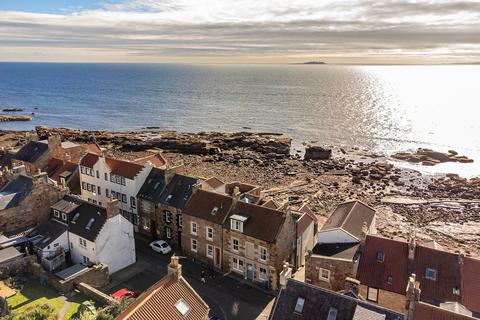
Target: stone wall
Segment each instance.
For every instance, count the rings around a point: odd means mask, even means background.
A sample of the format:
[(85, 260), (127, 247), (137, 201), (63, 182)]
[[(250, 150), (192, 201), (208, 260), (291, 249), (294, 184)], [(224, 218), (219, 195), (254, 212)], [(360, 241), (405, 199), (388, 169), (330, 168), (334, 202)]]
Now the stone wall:
[(0, 232), (10, 232), (22, 228), (35, 225), (49, 218), (50, 210), (50, 206), (60, 200), (69, 190), (48, 184), (46, 172), (33, 177), (33, 188), (29, 194), (20, 202), (18, 206), (6, 209), (0, 211)]
[[(166, 240), (173, 248), (177, 248), (181, 247), (181, 243), (179, 243), (178, 232), (182, 232), (182, 227), (178, 227), (178, 220), (177, 216), (182, 215), (182, 210), (176, 208), (168, 205), (159, 204), (155, 211), (155, 219), (157, 229), (157, 233), (160, 239)], [(164, 210), (168, 210), (171, 214), (171, 222), (166, 222)], [(165, 227), (170, 228), (171, 232), (171, 237), (167, 238)]]
[[(348, 277), (355, 278), (355, 265), (353, 261), (344, 259), (339, 259), (321, 256), (319, 255), (307, 255), (305, 263), (305, 282), (334, 291), (339, 291), (345, 289), (345, 279)], [(319, 273), (321, 268), (325, 269), (330, 271), (330, 281), (325, 281), (319, 278)]]
[(116, 300), (110, 296), (85, 283), (81, 282), (76, 285), (77, 289), (88, 297), (103, 304), (107, 305), (111, 304), (116, 303)]
[(36, 261), (36, 256), (32, 255), (24, 257), (21, 257), (15, 260), (5, 263), (3, 263), (0, 267), (0, 280), (3, 280), (10, 277), (19, 275), (23, 275), (27, 272), (27, 268), (28, 264)]
[(43, 276), (45, 280), (48, 285), (53, 287), (58, 291), (64, 293), (72, 291), (74, 289), (75, 285), (83, 282), (93, 287), (101, 287), (106, 286), (109, 282), (109, 277), (108, 266), (102, 264), (91, 267), (79, 274), (75, 277), (67, 280), (62, 280), (50, 273), (44, 270), (40, 264), (36, 262), (30, 262), (27, 267), (29, 272), (36, 278)]
[[(222, 263), (223, 247), (222, 239), (223, 235), (223, 230), (222, 225), (215, 224), (211, 222), (195, 217), (185, 215), (183, 216), (184, 222), (184, 226), (182, 236), (182, 249), (184, 254), (189, 258), (198, 260), (212, 266), (214, 265), (213, 257), (207, 257), (206, 250), (207, 252), (207, 244), (209, 244), (220, 249), (220, 256), (219, 267), (221, 268)], [(207, 226), (213, 228), (213, 241), (207, 240), (206, 237), (206, 230)], [(192, 235), (190, 225), (192, 221), (197, 223), (197, 235)], [(197, 252), (193, 252), (191, 249), (191, 239), (197, 239)]]
[[(407, 300), (406, 296), (397, 293), (379, 289), (378, 292), (378, 302), (373, 302), (368, 300), (369, 303), (376, 304), (383, 307), (402, 313), (406, 313), (406, 304)], [(359, 292), (362, 297), (367, 298), (367, 293), (368, 287), (364, 285), (360, 285)]]

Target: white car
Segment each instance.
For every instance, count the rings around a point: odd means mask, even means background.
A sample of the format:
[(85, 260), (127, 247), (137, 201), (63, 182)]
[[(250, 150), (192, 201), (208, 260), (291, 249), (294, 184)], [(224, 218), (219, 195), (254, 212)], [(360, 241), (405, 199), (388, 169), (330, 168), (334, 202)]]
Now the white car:
[(150, 247), (155, 251), (163, 254), (167, 254), (171, 252), (172, 250), (170, 246), (166, 241), (162, 240), (158, 240), (150, 243)]

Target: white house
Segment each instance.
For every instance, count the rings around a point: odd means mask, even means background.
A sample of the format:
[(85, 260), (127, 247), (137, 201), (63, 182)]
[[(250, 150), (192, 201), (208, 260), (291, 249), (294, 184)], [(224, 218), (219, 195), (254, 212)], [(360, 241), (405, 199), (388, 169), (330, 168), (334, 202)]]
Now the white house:
[(359, 201), (348, 201), (338, 205), (334, 211), (317, 234), (317, 243), (323, 244), (358, 243), (365, 238), (366, 234), (376, 234), (375, 221), (375, 210), (367, 205)]
[(166, 165), (166, 161), (158, 154), (154, 154), (150, 156), (132, 161), (127, 161), (96, 155), (98, 154), (87, 153), (81, 160), (79, 165), (80, 177), (81, 195), (82, 199), (98, 205), (102, 207), (106, 207), (108, 199), (112, 197), (119, 200), (119, 206), (121, 214), (136, 225), (138, 224), (137, 205), (136, 195), (153, 167), (165, 169)]
[(97, 205), (86, 202), (82, 203), (79, 207), (70, 214), (68, 231), (71, 258), (74, 263), (80, 263), (86, 265), (102, 263), (108, 265), (111, 274), (136, 262), (136, 257), (133, 224), (119, 213), (119, 202), (116, 198), (106, 203), (107, 207), (106, 209)]

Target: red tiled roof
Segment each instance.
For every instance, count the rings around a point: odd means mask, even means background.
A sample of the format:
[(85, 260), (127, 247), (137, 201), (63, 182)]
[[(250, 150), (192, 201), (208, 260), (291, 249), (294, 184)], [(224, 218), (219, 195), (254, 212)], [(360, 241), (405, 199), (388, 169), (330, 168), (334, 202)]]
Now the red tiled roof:
[(92, 153), (88, 153), (84, 156), (83, 156), (80, 162), (80, 165), (85, 166), (83, 167), (93, 168), (94, 164), (95, 165), (99, 158), (99, 155), (97, 155)]
[(99, 155), (103, 154), (99, 146), (95, 143), (88, 143), (86, 144), (81, 144), (81, 147), (88, 152), (91, 153)]
[(56, 158), (52, 158), (47, 165), (47, 167), (43, 170), (48, 173), (49, 178), (50, 178), (58, 183), (60, 183), (60, 174), (61, 174), (66, 171), (70, 171), (71, 172), (75, 171), (78, 167), (78, 165), (74, 163), (70, 162), (65, 163), (61, 160)]
[[(421, 297), (425, 297), (436, 300), (445, 301), (455, 301), (459, 298), (453, 294), (453, 289), (456, 288), (461, 289), (461, 272), (458, 255), (450, 252), (438, 250), (417, 245), (415, 255), (415, 271), (417, 279), (420, 283)], [(437, 281), (430, 280), (425, 277), (426, 268), (431, 268), (437, 270)]]
[[(408, 279), (408, 245), (406, 242), (368, 235), (366, 238), (364, 250), (362, 254), (358, 274), (358, 278), (361, 283), (367, 286), (394, 292), (405, 295)], [(384, 252), (384, 262), (377, 261), (377, 252)], [(393, 280), (391, 285), (387, 283), (387, 276), (392, 276)]]
[(150, 162), (152, 166), (161, 169), (166, 169), (166, 160), (159, 154), (152, 154), (152, 155), (137, 159), (133, 161), (134, 163), (139, 164), (144, 166), (148, 162)]
[[(209, 307), (197, 293), (193, 289), (183, 277), (177, 278), (175, 275), (171, 274), (166, 276), (155, 284), (142, 294), (120, 315), (115, 320), (185, 320), (206, 320), (208, 317)], [(189, 312), (184, 316), (179, 312), (175, 306), (181, 298), (190, 308)]]
[[(218, 224), (223, 224), (224, 221), (229, 212), (233, 202), (233, 198), (232, 197), (213, 192), (205, 191), (207, 190), (198, 189), (191, 197), (186, 206), (183, 213), (187, 215), (197, 217)], [(215, 214), (212, 214), (212, 211), (215, 207), (218, 208)]]
[(473, 258), (469, 257), (464, 257), (463, 274), (463, 284), (462, 288), (463, 290), (462, 297), (463, 299), (462, 304), (469, 309), (475, 312), (480, 313), (480, 259)]
[(468, 316), (464, 315), (447, 310), (428, 304), (420, 302), (415, 302), (414, 320), (425, 320), (429, 319), (440, 320), (472, 320), (475, 318)]
[(105, 158), (106, 163), (110, 169), (112, 174), (113, 174), (124, 177), (130, 179), (134, 179), (135, 177), (144, 167), (143, 165), (128, 161), (111, 158)]
[[(231, 211), (230, 216), (234, 214), (240, 215), (248, 217), (248, 220), (244, 223), (243, 234), (244, 234), (253, 238), (263, 240), (271, 243), (275, 242), (278, 234), (285, 220), (282, 212), (280, 211), (264, 207), (249, 203), (238, 201)], [(223, 225), (228, 229), (230, 229), (230, 222), (228, 218)]]

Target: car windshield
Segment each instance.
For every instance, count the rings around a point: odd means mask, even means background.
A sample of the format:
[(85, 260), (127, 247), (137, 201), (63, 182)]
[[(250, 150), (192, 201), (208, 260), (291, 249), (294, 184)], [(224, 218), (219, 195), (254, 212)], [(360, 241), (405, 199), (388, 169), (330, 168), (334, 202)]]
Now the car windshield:
[(168, 247), (168, 244), (164, 243), (163, 242), (161, 246), (164, 248)]
[(155, 243), (152, 245), (159, 247), (161, 246), (157, 243)]

